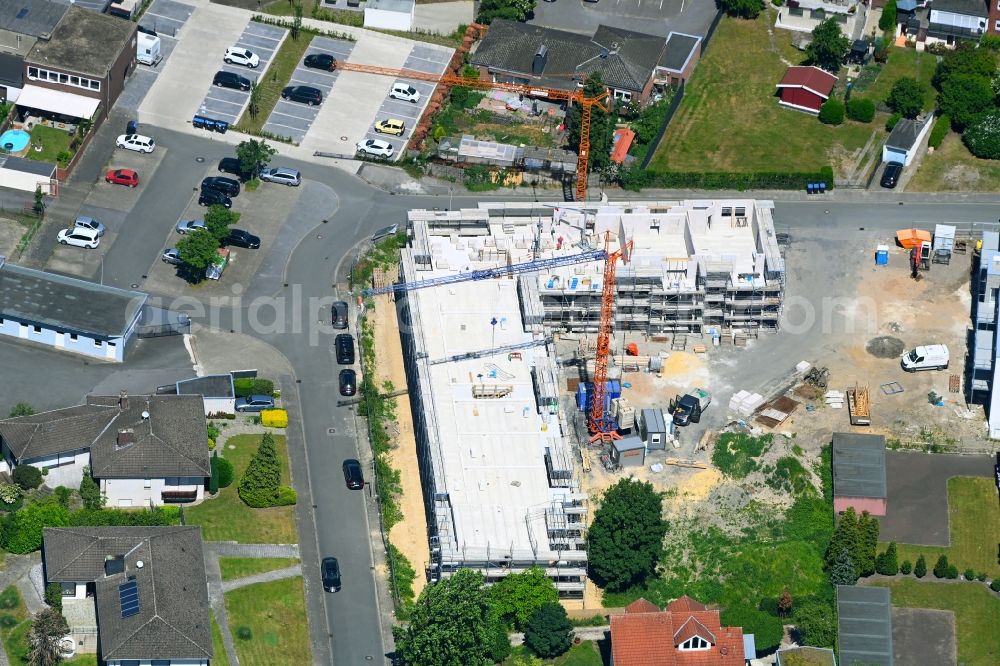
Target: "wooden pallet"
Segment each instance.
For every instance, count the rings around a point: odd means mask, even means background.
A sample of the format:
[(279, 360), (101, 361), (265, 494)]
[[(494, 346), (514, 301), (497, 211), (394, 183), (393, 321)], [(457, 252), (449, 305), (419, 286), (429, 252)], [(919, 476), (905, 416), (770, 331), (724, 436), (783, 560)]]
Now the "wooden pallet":
[(961, 385), (961, 378), (959, 374), (951, 374), (949, 377), (949, 392), (954, 393), (959, 393)]

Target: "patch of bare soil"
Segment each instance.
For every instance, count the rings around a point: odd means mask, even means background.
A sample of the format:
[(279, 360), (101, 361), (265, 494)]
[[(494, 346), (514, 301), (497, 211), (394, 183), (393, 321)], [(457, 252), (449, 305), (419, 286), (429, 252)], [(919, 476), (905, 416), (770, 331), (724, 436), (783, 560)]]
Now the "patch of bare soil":
[(955, 165), (946, 171), (943, 176), (943, 179), (947, 185), (946, 189), (971, 190), (978, 183), (981, 177), (977, 169), (966, 165)]
[(18, 222), (6, 218), (0, 217), (0, 256), (11, 258), (18, 243), (25, 232), (26, 228)]

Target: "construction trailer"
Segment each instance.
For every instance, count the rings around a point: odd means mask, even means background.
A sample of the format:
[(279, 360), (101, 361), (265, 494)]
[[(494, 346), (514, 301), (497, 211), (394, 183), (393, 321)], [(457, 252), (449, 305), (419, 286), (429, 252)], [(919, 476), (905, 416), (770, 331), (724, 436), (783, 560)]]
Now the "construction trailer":
[(640, 467), (644, 465), (645, 461), (646, 446), (640, 437), (632, 435), (611, 442), (609, 454), (613, 463), (623, 468), (632, 467)]
[(671, 431), (664, 418), (662, 410), (658, 409), (647, 408), (639, 411), (636, 420), (638, 434), (648, 450), (662, 450), (666, 448), (667, 436)]

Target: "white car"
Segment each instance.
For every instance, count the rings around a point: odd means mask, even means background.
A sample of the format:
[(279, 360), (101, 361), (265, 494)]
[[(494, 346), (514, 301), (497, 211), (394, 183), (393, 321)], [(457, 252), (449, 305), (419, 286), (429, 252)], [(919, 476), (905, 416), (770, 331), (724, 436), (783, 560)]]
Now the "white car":
[(414, 103), (418, 102), (421, 96), (419, 92), (412, 86), (408, 84), (400, 82), (395, 82), (393, 85), (389, 95), (391, 98)]
[(135, 134), (121, 135), (117, 137), (116, 142), (117, 147), (144, 153), (151, 153), (155, 148), (155, 140), (151, 137)]
[(357, 153), (358, 152), (373, 156), (389, 158), (393, 155), (394, 149), (392, 145), (386, 141), (378, 139), (367, 139), (356, 144)]
[(71, 245), (91, 249), (97, 248), (101, 242), (97, 230), (80, 227), (71, 227), (73, 228), (63, 229), (58, 233), (57, 240), (61, 245)]
[(223, 61), (228, 64), (235, 64), (245, 66), (251, 69), (258, 67), (260, 63), (260, 59), (258, 55), (242, 47), (235, 46), (227, 48)]

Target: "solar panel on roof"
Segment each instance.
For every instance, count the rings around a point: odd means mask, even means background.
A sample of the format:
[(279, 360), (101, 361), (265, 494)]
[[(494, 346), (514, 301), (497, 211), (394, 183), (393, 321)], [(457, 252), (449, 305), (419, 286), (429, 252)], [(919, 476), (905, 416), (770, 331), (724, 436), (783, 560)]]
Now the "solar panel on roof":
[(119, 594), (122, 618), (134, 616), (140, 612), (139, 596), (137, 584), (134, 580), (129, 582), (119, 585)]

